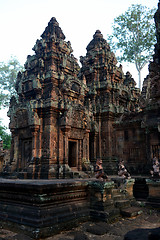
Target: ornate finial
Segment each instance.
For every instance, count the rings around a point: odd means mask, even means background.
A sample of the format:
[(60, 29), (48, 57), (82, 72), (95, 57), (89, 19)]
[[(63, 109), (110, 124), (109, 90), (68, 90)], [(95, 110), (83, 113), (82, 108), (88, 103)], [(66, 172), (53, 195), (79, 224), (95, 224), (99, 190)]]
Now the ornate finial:
[(60, 27), (59, 28), (59, 23), (57, 21), (55, 17), (52, 17), (49, 23), (48, 24), (48, 25), (45, 30), (41, 36), (43, 38), (45, 38), (49, 36), (50, 35), (56, 34), (55, 35), (58, 37), (56, 38), (60, 38), (64, 40), (65, 38), (65, 36), (62, 31)]
[(102, 35), (100, 30), (96, 30), (95, 35), (94, 33), (93, 38), (103, 38), (103, 35)]

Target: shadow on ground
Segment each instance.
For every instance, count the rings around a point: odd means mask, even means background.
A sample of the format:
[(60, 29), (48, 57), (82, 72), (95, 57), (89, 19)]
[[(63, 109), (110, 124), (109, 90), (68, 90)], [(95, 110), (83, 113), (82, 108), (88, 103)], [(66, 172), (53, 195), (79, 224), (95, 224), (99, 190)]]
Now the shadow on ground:
[(160, 228), (157, 228), (153, 229), (136, 229), (132, 231), (130, 231), (124, 236), (124, 240), (160, 240)]

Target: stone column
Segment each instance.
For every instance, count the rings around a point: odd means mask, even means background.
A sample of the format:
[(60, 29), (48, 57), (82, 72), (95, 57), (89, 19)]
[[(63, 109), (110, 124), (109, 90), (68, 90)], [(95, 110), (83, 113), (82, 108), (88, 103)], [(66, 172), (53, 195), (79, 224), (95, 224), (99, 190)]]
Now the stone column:
[(78, 171), (81, 171), (82, 167), (82, 140), (80, 140), (82, 139), (78, 140)]
[(149, 193), (147, 201), (148, 200), (150, 202), (152, 202), (158, 206), (160, 207), (160, 179), (153, 179), (155, 180), (150, 179), (146, 179), (146, 183), (147, 183), (149, 189)]
[(38, 146), (37, 141), (38, 139), (37, 138), (38, 134), (39, 126), (35, 126), (33, 127), (32, 128), (32, 158), (34, 158), (38, 157), (38, 151), (37, 146), (38, 148), (37, 144)]
[(10, 158), (11, 164), (11, 172), (15, 170), (18, 166), (19, 156), (19, 139), (17, 134), (15, 133), (17, 132), (12, 129), (11, 132), (12, 130), (12, 142), (11, 149), (11, 153), (10, 157), (12, 158)]
[(126, 189), (125, 187), (128, 196), (130, 200), (131, 199), (132, 200), (134, 198), (133, 193), (133, 186), (135, 182), (135, 179), (127, 179), (126, 182)]
[(96, 163), (95, 162), (97, 158), (97, 137), (98, 133), (96, 132), (92, 134), (93, 139), (91, 147), (92, 155), (91, 153), (92, 159), (90, 159), (92, 163)]
[(61, 128), (63, 135), (63, 178), (67, 177), (66, 176), (66, 165), (68, 165), (68, 132), (70, 131), (71, 127), (69, 126), (61, 126)]
[(90, 214), (92, 219), (97, 220), (104, 221), (108, 221), (118, 215), (119, 217), (119, 210), (117, 209), (115, 209), (114, 204), (112, 197), (112, 190), (114, 187), (114, 182), (112, 181), (104, 183), (105, 182), (95, 181), (91, 181), (93, 182), (89, 182), (89, 189), (90, 207)]
[(101, 151), (102, 151), (101, 148), (101, 116), (98, 116), (97, 120), (98, 120), (99, 131), (98, 134), (98, 154), (101, 159), (102, 154)]
[(90, 130), (86, 130), (85, 137), (86, 135), (86, 159), (89, 160), (89, 134)]
[(146, 139), (146, 156), (147, 162), (150, 166), (151, 160), (151, 151), (150, 147), (151, 149), (150, 142), (150, 132), (148, 128), (145, 129)]

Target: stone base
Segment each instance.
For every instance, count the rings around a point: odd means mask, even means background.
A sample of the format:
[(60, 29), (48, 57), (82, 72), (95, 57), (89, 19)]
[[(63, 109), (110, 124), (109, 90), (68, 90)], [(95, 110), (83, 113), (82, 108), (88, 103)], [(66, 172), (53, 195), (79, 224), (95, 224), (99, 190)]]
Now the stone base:
[(16, 229), (35, 239), (44, 238), (57, 233), (63, 230), (67, 230), (77, 226), (81, 222), (91, 219), (97, 221), (97, 220), (109, 222), (118, 217), (122, 214), (122, 209), (132, 203), (133, 197), (132, 193), (134, 180), (128, 180), (120, 184), (121, 188), (124, 183), (123, 190), (117, 187), (117, 182), (121, 180), (118, 178), (113, 181), (104, 182), (92, 179), (76, 179), (34, 180), (26, 180), (0, 179), (0, 221), (1, 225), (15, 231)]
[(35, 239), (37, 239), (49, 236), (62, 230), (68, 229), (76, 226), (80, 222), (88, 220), (90, 215), (87, 197), (87, 181), (61, 180), (14, 180), (0, 179), (0, 220), (3, 226), (7, 226), (11, 229), (15, 229), (20, 230)]
[(149, 194), (147, 200), (147, 205), (149, 205), (153, 207), (159, 208), (160, 210), (160, 179), (147, 179), (146, 181), (148, 186), (149, 192)]

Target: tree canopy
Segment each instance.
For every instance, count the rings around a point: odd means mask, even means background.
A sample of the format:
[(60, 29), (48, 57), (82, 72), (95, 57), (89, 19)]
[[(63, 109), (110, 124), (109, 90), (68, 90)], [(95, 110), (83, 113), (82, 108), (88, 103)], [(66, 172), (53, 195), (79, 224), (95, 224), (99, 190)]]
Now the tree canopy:
[(15, 82), (16, 84), (17, 73), (23, 69), (23, 68), (20, 64), (16, 57), (11, 57), (7, 63), (3, 62), (0, 62), (0, 109), (3, 105), (3, 107), (7, 107), (9, 104), (9, 103), (11, 96), (15, 95), (16, 97)]
[(140, 4), (132, 4), (124, 14), (122, 14), (114, 19), (114, 23), (112, 25), (113, 31), (112, 35), (109, 36), (109, 40), (110, 44), (114, 51), (119, 50), (119, 57), (116, 58), (120, 61), (123, 61), (131, 63), (134, 63), (138, 72), (139, 78), (139, 88), (141, 88), (141, 71), (146, 64), (151, 60), (153, 53), (154, 46), (156, 41), (155, 34), (155, 26), (153, 17), (156, 10), (155, 8), (151, 9), (147, 8), (147, 7)]

